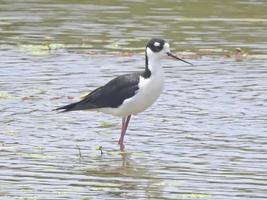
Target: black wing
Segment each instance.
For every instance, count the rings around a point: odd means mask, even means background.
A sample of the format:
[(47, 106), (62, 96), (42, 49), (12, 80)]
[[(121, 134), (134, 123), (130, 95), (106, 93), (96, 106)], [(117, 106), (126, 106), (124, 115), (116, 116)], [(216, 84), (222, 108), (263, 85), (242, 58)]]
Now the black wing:
[(82, 110), (102, 108), (109, 107), (114, 108), (118, 107), (122, 104), (124, 100), (129, 98), (133, 96), (139, 88), (138, 87), (140, 73), (135, 73), (133, 74), (129, 74), (118, 76), (117, 78), (113, 79), (105, 85), (96, 89), (90, 93), (82, 100), (56, 109), (57, 110), (69, 111), (78, 110)]

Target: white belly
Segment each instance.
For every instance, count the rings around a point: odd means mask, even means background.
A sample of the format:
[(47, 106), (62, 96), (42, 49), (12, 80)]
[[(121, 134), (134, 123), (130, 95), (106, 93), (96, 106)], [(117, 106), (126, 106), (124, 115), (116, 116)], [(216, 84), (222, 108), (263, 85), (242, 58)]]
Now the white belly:
[(102, 108), (98, 110), (101, 111), (101, 112), (114, 115), (117, 116), (124, 117), (132, 114), (136, 114), (145, 110), (149, 107), (154, 103), (161, 93), (163, 88), (163, 72), (159, 72), (151, 75), (150, 78), (145, 79), (141, 77), (140, 76), (139, 89), (136, 94), (132, 97), (128, 99), (124, 100), (123, 104), (117, 108)]

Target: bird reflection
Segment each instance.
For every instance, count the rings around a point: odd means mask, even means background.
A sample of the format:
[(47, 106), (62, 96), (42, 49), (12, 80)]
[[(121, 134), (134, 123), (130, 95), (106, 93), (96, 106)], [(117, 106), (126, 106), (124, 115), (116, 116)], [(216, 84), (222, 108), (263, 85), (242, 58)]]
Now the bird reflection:
[[(93, 162), (91, 167), (84, 169), (83, 174), (88, 177), (87, 181), (90, 182), (90, 189), (99, 191), (100, 190), (104, 191), (113, 197), (117, 197), (138, 198), (143, 197), (141, 198), (161, 197), (164, 187), (163, 180), (158, 177), (147, 169), (147, 167), (142, 165), (135, 162), (133, 158), (135, 155), (134, 153), (124, 152), (120, 152), (116, 154), (113, 152), (102, 151), (104, 153), (93, 160), (87, 162)], [(82, 162), (86, 162), (85, 160)]]

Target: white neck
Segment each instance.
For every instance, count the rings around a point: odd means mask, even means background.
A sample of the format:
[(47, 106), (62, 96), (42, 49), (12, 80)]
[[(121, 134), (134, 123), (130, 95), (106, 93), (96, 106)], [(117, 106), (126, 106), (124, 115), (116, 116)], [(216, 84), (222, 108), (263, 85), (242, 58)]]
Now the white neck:
[(147, 48), (146, 50), (148, 62), (148, 67), (152, 74), (154, 74), (158, 72), (162, 72), (161, 61), (161, 59), (159, 53), (155, 53), (150, 50), (150, 48)]

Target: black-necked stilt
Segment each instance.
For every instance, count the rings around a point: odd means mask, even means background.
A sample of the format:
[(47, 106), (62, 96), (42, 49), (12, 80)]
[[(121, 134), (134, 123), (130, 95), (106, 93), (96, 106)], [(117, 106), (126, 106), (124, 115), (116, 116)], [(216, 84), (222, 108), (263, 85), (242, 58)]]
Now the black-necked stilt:
[(147, 44), (145, 51), (145, 71), (123, 75), (116, 77), (103, 86), (96, 89), (90, 93), (82, 100), (56, 109), (64, 112), (68, 111), (83, 110), (94, 110), (109, 114), (116, 116), (122, 117), (121, 135), (118, 143), (122, 152), (124, 149), (124, 137), (132, 114), (136, 114), (145, 110), (154, 103), (162, 91), (164, 76), (163, 70), (161, 66), (160, 59), (162, 55), (166, 54), (171, 57), (175, 58), (191, 65), (192, 64), (174, 55), (170, 51), (170, 47), (168, 43), (161, 39), (151, 39)]

